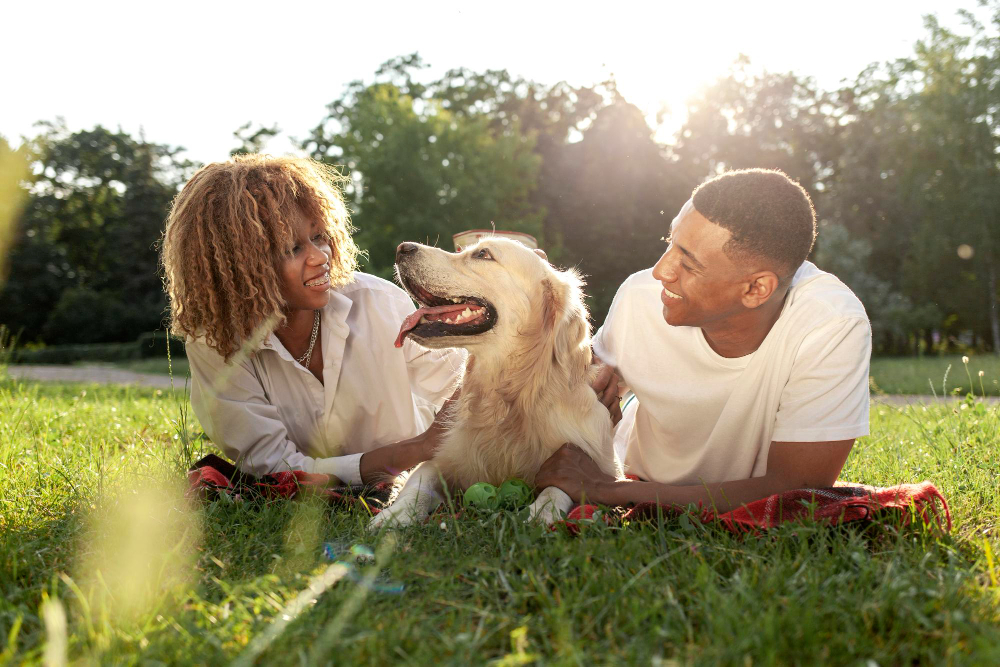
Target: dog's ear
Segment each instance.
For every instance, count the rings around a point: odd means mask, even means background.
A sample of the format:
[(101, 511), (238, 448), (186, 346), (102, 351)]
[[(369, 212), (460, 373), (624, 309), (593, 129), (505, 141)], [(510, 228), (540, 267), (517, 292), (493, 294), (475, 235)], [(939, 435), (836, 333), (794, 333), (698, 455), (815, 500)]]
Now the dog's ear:
[(543, 378), (553, 379), (553, 372), (563, 382), (571, 385), (585, 376), (591, 360), (589, 341), (590, 328), (581, 288), (582, 280), (576, 272), (552, 270), (541, 282), (541, 299), (533, 304), (539, 315), (534, 325), (519, 337), (523, 352), (531, 359), (523, 364), (513, 364), (517, 370), (507, 373), (502, 388), (498, 391), (505, 400), (528, 402), (533, 401)]
[(574, 270), (557, 272), (554, 280), (546, 279), (543, 283), (543, 328), (552, 332), (552, 363), (567, 372), (574, 373), (589, 366), (592, 355), (590, 348), (590, 328), (587, 310), (583, 300), (583, 280)]
[(565, 289), (559, 289), (562, 285), (557, 286), (548, 278), (542, 280), (542, 298), (541, 311), (542, 329), (545, 331), (550, 331), (554, 329), (558, 320), (560, 319), (564, 307), (565, 299)]

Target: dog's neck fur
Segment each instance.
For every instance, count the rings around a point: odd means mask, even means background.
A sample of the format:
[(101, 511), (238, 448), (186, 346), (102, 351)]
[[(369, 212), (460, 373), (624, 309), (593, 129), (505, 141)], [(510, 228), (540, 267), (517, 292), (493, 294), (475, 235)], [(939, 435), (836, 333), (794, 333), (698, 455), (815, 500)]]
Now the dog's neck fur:
[(451, 483), (466, 486), (477, 481), (486, 481), (497, 484), (511, 477), (519, 477), (531, 483), (539, 467), (563, 442), (554, 426), (558, 411), (567, 409), (579, 400), (573, 396), (582, 387), (589, 391), (588, 374), (591, 358), (588, 333), (584, 327), (584, 339), (569, 359), (557, 358), (552, 336), (524, 335), (512, 350), (496, 349), (481, 351), (470, 357), (454, 417), (455, 426), (448, 434), (435, 459)]

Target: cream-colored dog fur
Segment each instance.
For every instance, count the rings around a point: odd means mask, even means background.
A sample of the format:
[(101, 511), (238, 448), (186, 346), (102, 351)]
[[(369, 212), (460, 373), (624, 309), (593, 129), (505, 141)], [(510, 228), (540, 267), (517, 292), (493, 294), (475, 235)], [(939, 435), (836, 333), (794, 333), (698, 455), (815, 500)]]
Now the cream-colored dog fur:
[[(421, 335), (421, 326), (406, 333), (421, 345), (432, 348), (464, 347), (471, 353), (459, 397), (450, 416), (451, 425), (433, 459), (418, 466), (408, 478), (392, 505), (371, 519), (371, 530), (387, 524), (401, 526), (424, 520), (441, 500), (442, 478), (452, 488), (464, 488), (481, 481), (497, 485), (514, 476), (532, 483), (541, 464), (566, 441), (576, 444), (589, 454), (605, 473), (616, 474), (610, 416), (592, 389), (590, 328), (582, 298), (581, 279), (572, 271), (557, 271), (548, 262), (518, 242), (500, 238), (487, 238), (457, 254), (412, 243), (396, 264), (400, 280), (419, 302), (422, 290), (446, 299), (473, 297), (492, 306), (495, 323), (489, 330), (472, 335)], [(548, 523), (561, 517), (573, 505), (570, 497), (554, 486), (543, 490), (530, 509), (531, 517)]]

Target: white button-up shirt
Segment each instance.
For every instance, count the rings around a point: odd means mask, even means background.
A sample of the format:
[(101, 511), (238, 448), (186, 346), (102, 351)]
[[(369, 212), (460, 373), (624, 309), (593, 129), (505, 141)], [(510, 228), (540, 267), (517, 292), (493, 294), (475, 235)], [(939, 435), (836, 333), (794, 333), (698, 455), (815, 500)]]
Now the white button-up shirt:
[(407, 294), (388, 281), (357, 272), (353, 283), (331, 291), (331, 300), (321, 312), (321, 334), (317, 343), (323, 346), (323, 384), (296, 361), (272, 332), (257, 353), (226, 364), (220, 355), (199, 339), (188, 341), (187, 351), (192, 377), (191, 404), (207, 436), (245, 472), (260, 475), (280, 470), (295, 469), (333, 474), (348, 484), (360, 484), (360, 460), (362, 453), (420, 434), (430, 426), (437, 410), (455, 389), (467, 355), (463, 349), (426, 350), (406, 338), (402, 350), (393, 346), (402, 321), (415, 309)]

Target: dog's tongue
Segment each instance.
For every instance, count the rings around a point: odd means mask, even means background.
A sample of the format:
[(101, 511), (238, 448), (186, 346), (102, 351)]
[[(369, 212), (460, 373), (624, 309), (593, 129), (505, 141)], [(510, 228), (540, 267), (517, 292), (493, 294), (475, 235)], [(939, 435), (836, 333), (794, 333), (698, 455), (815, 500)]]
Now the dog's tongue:
[(406, 317), (402, 324), (395, 343), (396, 348), (402, 347), (405, 335), (411, 330), (416, 327), (422, 317), (426, 315), (442, 315), (446, 316), (451, 313), (462, 313), (469, 305), (465, 303), (459, 304), (449, 304), (441, 306), (429, 307), (422, 307), (410, 315)]

